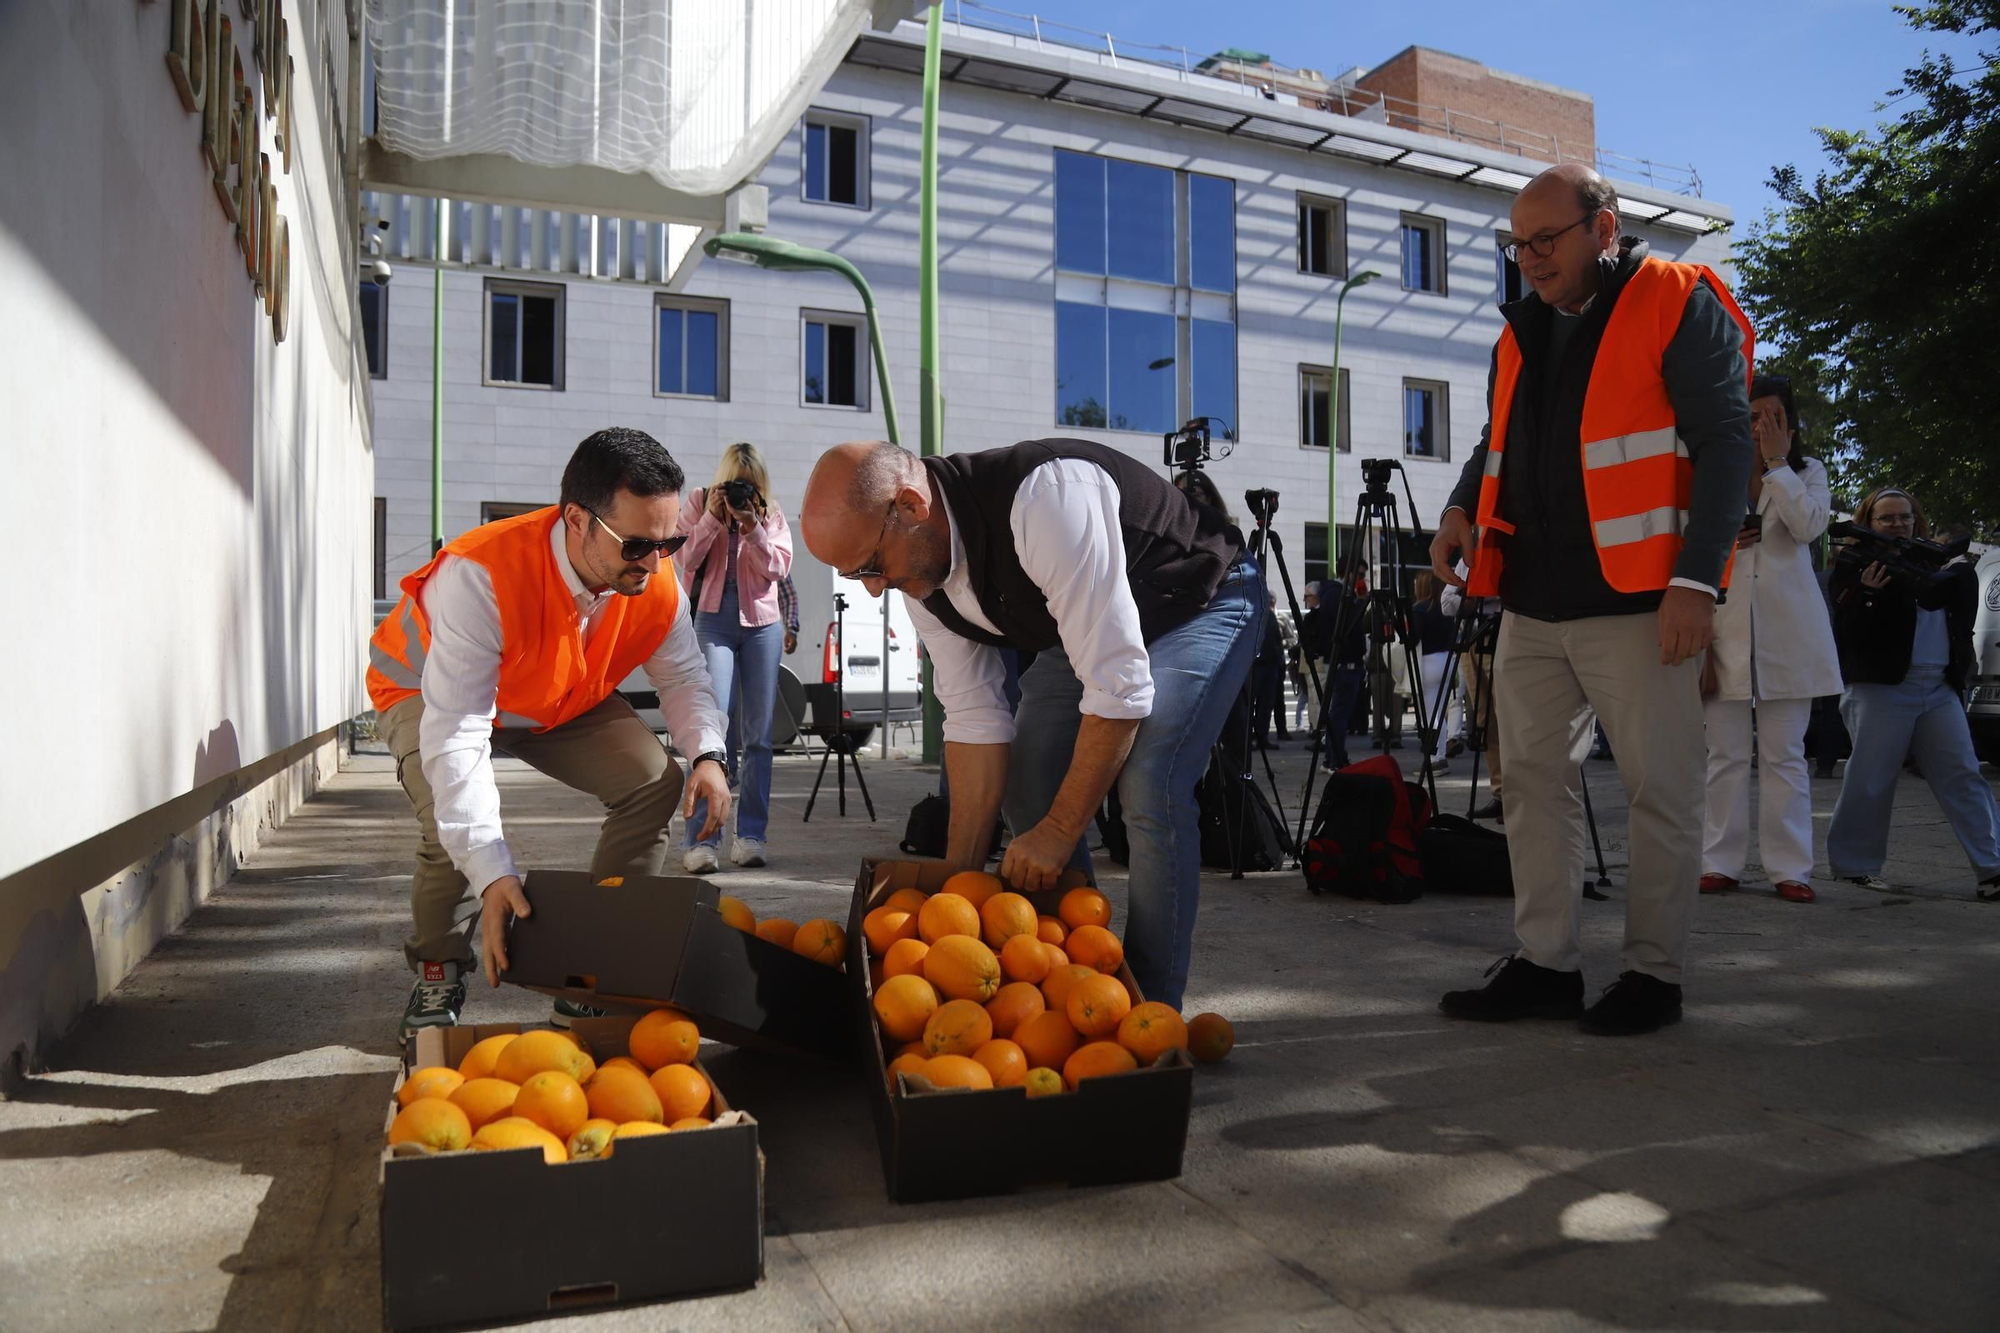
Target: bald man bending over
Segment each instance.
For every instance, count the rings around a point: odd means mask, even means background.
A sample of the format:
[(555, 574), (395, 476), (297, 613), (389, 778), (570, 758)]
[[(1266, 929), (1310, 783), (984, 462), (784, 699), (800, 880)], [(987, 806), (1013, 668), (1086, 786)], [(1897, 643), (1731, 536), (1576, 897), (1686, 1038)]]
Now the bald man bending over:
[[(1195, 788), (1253, 659), (1259, 627), (1255, 567), (1226, 516), (1194, 502), (1146, 467), (1113, 449), (1080, 440), (1049, 438), (994, 450), (922, 459), (885, 442), (843, 444), (823, 455), (809, 480), (799, 525), (812, 555), (875, 592), (899, 589), (934, 665), (952, 799), (947, 860), (958, 868), (979, 868), (997, 815), (1004, 813), (1012, 834), (1001, 876), (1023, 891), (1050, 888), (1065, 867), (1090, 868), (1084, 834), (1115, 781), (1130, 838), (1127, 958), (1145, 997), (1182, 1007), (1199, 893), (1200, 855)], [(1000, 649), (1009, 646), (1038, 653), (1021, 680), (1018, 714), (1007, 709)]]

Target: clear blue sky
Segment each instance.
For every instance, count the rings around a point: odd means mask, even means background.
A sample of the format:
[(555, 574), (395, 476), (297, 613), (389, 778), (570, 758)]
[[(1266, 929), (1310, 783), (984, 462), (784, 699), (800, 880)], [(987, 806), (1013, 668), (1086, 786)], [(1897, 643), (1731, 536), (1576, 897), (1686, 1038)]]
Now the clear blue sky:
[(1355, 4), (1313, 0), (1220, 4), (1204, 0), (998, 0), (1001, 8), (1111, 33), (1117, 38), (1213, 51), (1232, 46), (1261, 51), (1282, 65), (1335, 71), (1379, 64), (1409, 44), (1430, 46), (1587, 93), (1594, 97), (1598, 147), (1631, 156), (1695, 165), (1703, 179), (1703, 194), (1733, 207), (1740, 228), (1776, 202), (1765, 184), (1774, 164), (1797, 163), (1810, 180), (1824, 159), (1812, 128), (1868, 129), (1880, 118), (1874, 109), (1928, 45), (1966, 63), (1978, 42), (1916, 31), (1884, 0), (1749, 0), (1632, 6), (1517, 0), (1507, 3)]

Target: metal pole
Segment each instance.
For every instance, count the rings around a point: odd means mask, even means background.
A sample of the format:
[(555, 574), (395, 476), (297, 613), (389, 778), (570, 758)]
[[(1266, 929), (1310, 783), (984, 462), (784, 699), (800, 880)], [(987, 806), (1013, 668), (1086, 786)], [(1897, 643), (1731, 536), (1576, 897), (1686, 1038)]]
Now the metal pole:
[[(938, 309), (937, 195), (937, 132), (942, 24), (942, 9), (933, 3), (927, 21), (921, 162), (920, 248), (920, 450), (925, 458), (941, 453), (943, 401), (938, 376), (941, 362)], [(942, 761), (942, 713), (937, 702), (928, 660), (921, 669), (922, 753), (925, 763)], [(885, 593), (884, 620), (887, 624), (887, 602)]]
[(431, 531), (433, 556), (441, 549), (444, 541), (443, 483), (444, 467), (443, 321), (444, 317), (444, 267), (446, 259), (446, 201), (441, 198), (435, 201), (434, 229), (433, 349), (432, 370)]

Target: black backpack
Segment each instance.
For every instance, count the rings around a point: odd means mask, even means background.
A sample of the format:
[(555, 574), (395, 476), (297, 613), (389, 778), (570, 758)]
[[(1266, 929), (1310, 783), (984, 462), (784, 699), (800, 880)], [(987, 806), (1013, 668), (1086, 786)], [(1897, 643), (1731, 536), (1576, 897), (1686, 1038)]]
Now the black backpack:
[(1418, 850), (1426, 886), (1436, 891), (1471, 895), (1512, 896), (1513, 890), (1507, 835), (1460, 816), (1441, 814), (1434, 817), (1418, 837)]
[(1315, 895), (1335, 891), (1388, 904), (1413, 901), (1423, 892), (1424, 872), (1418, 853), (1420, 833), (1430, 819), (1428, 795), (1423, 785), (1405, 780), (1392, 757), (1382, 755), (1328, 776), (1306, 845), (1304, 867), (1307, 886)]
[(910, 812), (900, 847), (907, 855), (935, 859), (944, 857), (948, 847), (950, 812), (948, 797), (933, 793), (921, 799)]
[(1247, 873), (1281, 869), (1291, 851), (1291, 840), (1259, 787), (1213, 760), (1198, 789), (1200, 809), (1199, 830), (1202, 864), (1211, 869), (1232, 870), (1232, 843), (1237, 845), (1242, 870)]

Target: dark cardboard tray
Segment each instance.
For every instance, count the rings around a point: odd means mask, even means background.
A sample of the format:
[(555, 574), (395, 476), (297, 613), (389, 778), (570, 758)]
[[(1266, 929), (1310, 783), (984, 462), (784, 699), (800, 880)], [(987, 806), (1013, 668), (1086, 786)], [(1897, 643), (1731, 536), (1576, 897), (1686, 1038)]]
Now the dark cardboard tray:
[[(908, 1095), (889, 1089), (886, 1063), (874, 1016), (863, 922), (866, 913), (897, 889), (912, 887), (935, 893), (951, 872), (943, 863), (869, 860), (858, 873), (848, 929), (847, 985), (875, 1112), (888, 1196), (900, 1203), (1001, 1195), (1030, 1185), (1100, 1185), (1175, 1178), (1180, 1175), (1192, 1105), (1193, 1065), (1171, 1054), (1151, 1067), (1110, 1077), (1085, 1080), (1075, 1092), (1030, 1100), (1021, 1087)], [(1053, 914), (1062, 892), (1086, 881), (1078, 877), (1049, 893), (1027, 895), (1041, 913)], [(1121, 979), (1138, 995), (1130, 970), (1121, 968)]]
[[(549, 1165), (535, 1149), (406, 1155), (384, 1149), (380, 1166), (383, 1306), (385, 1326), (400, 1330), (519, 1319), (573, 1309), (624, 1304), (755, 1286), (763, 1272), (763, 1166), (755, 1118), (731, 1108), (711, 1077), (717, 1122), (709, 1128), (621, 1141), (610, 1159)], [(488, 1036), (524, 1030), (517, 1024), (426, 1029), (407, 1044), (398, 1088), (412, 1070), (434, 1064), (456, 1066), (473, 1044)], [(572, 1030), (600, 1062), (626, 1052), (632, 1017), (577, 1020)]]
[(615, 1010), (671, 1006), (693, 1017), (705, 1037), (778, 1054), (808, 1054), (839, 1062), (853, 1058), (852, 1027), (843, 1016), (848, 994), (840, 972), (729, 926), (719, 914), (719, 891), (712, 882), (696, 877), (634, 877), (617, 887), (596, 886), (587, 872), (535, 870), (523, 879), (532, 914), (513, 923), (508, 936), (509, 965), (501, 979), (546, 994)]

